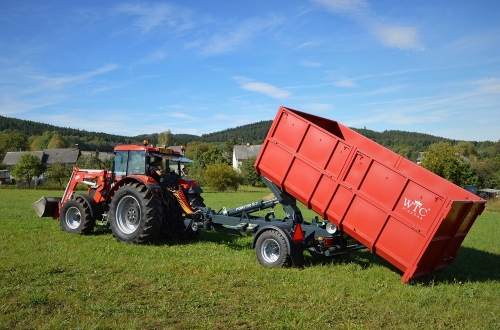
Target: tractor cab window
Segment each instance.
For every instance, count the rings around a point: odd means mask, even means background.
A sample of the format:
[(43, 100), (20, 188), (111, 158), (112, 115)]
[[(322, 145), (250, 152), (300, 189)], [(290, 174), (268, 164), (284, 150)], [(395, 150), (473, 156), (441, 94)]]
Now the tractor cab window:
[(169, 167), (169, 173), (174, 174), (180, 174), (178, 173), (179, 171), (179, 163), (177, 162), (170, 162)]
[(127, 151), (118, 151), (115, 153), (114, 164), (114, 171), (115, 175), (122, 176), (126, 174), (127, 165), (128, 153)]
[(127, 175), (132, 174), (145, 174), (145, 151), (129, 151), (129, 158), (128, 162)]
[(115, 153), (114, 168), (115, 175), (119, 176), (123, 176), (133, 174), (145, 174), (145, 151), (118, 151)]

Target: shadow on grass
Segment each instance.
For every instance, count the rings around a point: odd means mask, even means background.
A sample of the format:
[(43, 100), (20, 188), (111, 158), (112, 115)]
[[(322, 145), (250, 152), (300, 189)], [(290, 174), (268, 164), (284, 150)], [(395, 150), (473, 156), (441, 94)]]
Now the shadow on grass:
[(500, 281), (500, 255), (494, 254), (489, 252), (483, 251), (468, 247), (460, 247), (457, 256), (451, 265), (436, 272), (416, 279), (411, 282), (417, 284), (430, 285), (438, 283), (452, 283)]
[(228, 246), (233, 249), (237, 250), (250, 249), (251, 247), (251, 243), (246, 244), (242, 242), (242, 237), (219, 232), (201, 231), (197, 234), (193, 234), (179, 235), (176, 234), (172, 235), (164, 235), (156, 239), (152, 244), (156, 246), (167, 245), (171, 246), (174, 245), (185, 245), (196, 244), (200, 242), (210, 242)]
[[(232, 248), (239, 250), (247, 248), (251, 248), (251, 243), (243, 244), (240, 239), (243, 237), (228, 234), (223, 232), (214, 232), (201, 230), (198, 234), (163, 234), (159, 237), (149, 244), (155, 246), (170, 245), (186, 245), (201, 242), (210, 242), (228, 245)], [(112, 235), (111, 229), (106, 225), (96, 225), (93, 231), (87, 234), (89, 236), (93, 236)]]
[[(460, 247), (457, 256), (452, 264), (431, 274), (420, 277), (411, 281), (409, 285), (429, 285), (444, 284), (462, 282), (475, 282), (500, 281), (500, 255), (487, 252), (468, 247)], [(201, 231), (198, 235), (180, 237), (176, 235), (170, 236), (163, 236), (157, 239), (151, 244), (156, 246), (169, 245), (187, 245), (196, 244), (202, 242), (209, 242), (224, 245), (235, 250), (251, 249), (251, 241), (240, 237), (221, 232)], [(365, 269), (375, 264), (383, 266), (393, 271), (402, 275), (401, 271), (385, 260), (375, 254), (370, 253), (368, 250), (359, 250), (328, 258), (313, 258), (305, 250), (304, 267), (313, 267), (317, 265), (333, 264), (354, 263)], [(90, 235), (94, 236), (107, 235), (111, 235), (110, 228), (97, 226)]]
[[(456, 258), (450, 265), (433, 273), (420, 277), (410, 281), (409, 285), (421, 285), (430, 286), (440, 284), (475, 282), (500, 281), (500, 255), (467, 247), (460, 247)], [(368, 268), (371, 264), (375, 264), (383, 266), (399, 274), (403, 274), (399, 269), (380, 257), (365, 250), (349, 253), (343, 257), (342, 262), (352, 262), (357, 264), (364, 268)]]

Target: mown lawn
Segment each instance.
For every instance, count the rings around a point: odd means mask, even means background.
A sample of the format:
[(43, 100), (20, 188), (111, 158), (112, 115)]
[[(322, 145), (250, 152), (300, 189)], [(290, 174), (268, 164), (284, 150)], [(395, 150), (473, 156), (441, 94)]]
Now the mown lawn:
[[(267, 269), (258, 263), (250, 246), (251, 238), (239, 238), (203, 231), (195, 241), (163, 241), (143, 246), (118, 243), (107, 230), (100, 229), (85, 237), (61, 232), (58, 222), (48, 218), (38, 219), (30, 204), (42, 196), (60, 196), (62, 192), (1, 189), (0, 195), (0, 329), (329, 329), (372, 329), (376, 328), (425, 329), (500, 329), (500, 213), (487, 211), (477, 220), (459, 251), (459, 255), (451, 266), (407, 284), (401, 284), (401, 273), (382, 259), (365, 251), (355, 252), (327, 264), (316, 263), (307, 257), (305, 268)], [(266, 190), (253, 189), (242, 192), (225, 194), (209, 192), (204, 195), (206, 203), (217, 210), (224, 206), (231, 208), (260, 199), (267, 194)], [(314, 215), (307, 211), (306, 218)]]

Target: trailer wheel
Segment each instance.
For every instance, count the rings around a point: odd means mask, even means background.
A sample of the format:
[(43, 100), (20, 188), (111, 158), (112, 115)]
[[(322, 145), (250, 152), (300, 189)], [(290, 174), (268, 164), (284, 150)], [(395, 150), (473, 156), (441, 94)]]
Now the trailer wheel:
[(286, 267), (290, 266), (291, 262), (290, 252), (286, 243), (285, 239), (281, 233), (275, 230), (268, 230), (260, 235), (257, 240), (255, 246), (256, 255), (258, 260), (263, 266), (270, 267)]
[(62, 230), (67, 232), (79, 234), (86, 234), (90, 233), (93, 229), (95, 225), (95, 218), (92, 217), (89, 206), (82, 197), (78, 197), (75, 199), (71, 199), (65, 202), (61, 209), (59, 218), (60, 224)]
[(132, 243), (143, 243), (150, 242), (159, 234), (163, 215), (161, 201), (160, 197), (152, 193), (145, 185), (137, 183), (129, 183), (119, 188), (112, 198), (109, 211), (109, 222), (112, 233), (117, 240)]

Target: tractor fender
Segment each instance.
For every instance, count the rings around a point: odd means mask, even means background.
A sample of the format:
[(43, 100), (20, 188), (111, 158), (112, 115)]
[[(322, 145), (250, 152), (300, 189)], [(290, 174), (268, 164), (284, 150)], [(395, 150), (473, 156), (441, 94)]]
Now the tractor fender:
[(99, 205), (90, 195), (86, 194), (74, 194), (79, 197), (80, 197), (85, 200), (85, 202), (89, 205), (90, 211), (92, 217), (95, 218), (101, 219), (103, 211)]
[(275, 224), (264, 226), (258, 229), (253, 238), (251, 246), (253, 248), (255, 248), (256, 242), (260, 235), (266, 231), (271, 230), (275, 230), (281, 233), (286, 239), (287, 246), (291, 252), (292, 244), (292, 238), (288, 232), (288, 231), (292, 229), (292, 226), (286, 223), (278, 223), (276, 224)]
[(151, 192), (161, 191), (161, 189), (160, 185), (155, 182), (151, 177), (143, 175), (130, 175), (115, 183), (110, 192), (107, 199), (107, 201), (108, 205), (111, 201), (112, 196), (116, 193), (116, 191), (124, 185), (130, 183), (140, 183), (145, 185)]
[(256, 242), (260, 235), (267, 231), (271, 230), (275, 230), (282, 234), (285, 239), (292, 261), (293, 265), (298, 267), (302, 266), (303, 262), (303, 253), (304, 247), (302, 243), (295, 243), (289, 233), (293, 228), (290, 224), (286, 223), (278, 223), (275, 224), (264, 226), (257, 231), (254, 236), (252, 242), (251, 247), (255, 250)]
[(197, 182), (198, 181), (182, 178), (179, 181), (179, 183), (183, 188), (184, 191), (189, 194), (192, 193), (199, 193), (197, 194), (203, 193), (203, 189), (201, 188)]

